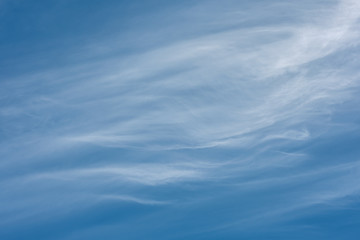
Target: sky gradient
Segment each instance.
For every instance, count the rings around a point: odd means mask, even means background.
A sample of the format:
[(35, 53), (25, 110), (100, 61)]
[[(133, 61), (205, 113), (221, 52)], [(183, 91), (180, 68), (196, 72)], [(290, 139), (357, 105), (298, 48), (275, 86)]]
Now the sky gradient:
[(299, 1), (277, 0), (200, 0), (196, 1), (134, 0), (73, 0), (51, 1), (0, 0), (0, 239), (128, 240), (223, 239), (310, 239), (358, 239), (360, 231), (360, 0), (309, 0)]

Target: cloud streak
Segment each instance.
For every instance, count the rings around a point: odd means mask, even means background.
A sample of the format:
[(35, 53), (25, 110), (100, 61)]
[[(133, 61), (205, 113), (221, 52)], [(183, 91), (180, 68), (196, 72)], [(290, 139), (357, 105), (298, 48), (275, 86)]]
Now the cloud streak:
[[(200, 211), (207, 208), (205, 203), (217, 205), (218, 201), (234, 197), (242, 203), (246, 201), (246, 194), (252, 195), (261, 194), (269, 196), (269, 201), (278, 200), (280, 204), (263, 203), (248, 209), (231, 203), (240, 214), (234, 214), (238, 219), (228, 218), (226, 223), (209, 224), (210, 229), (234, 228), (232, 221), (245, 226), (255, 225), (259, 219), (274, 218), (282, 219), (290, 212), (358, 194), (359, 188), (350, 183), (358, 178), (358, 159), (352, 155), (343, 160), (338, 152), (327, 163), (311, 146), (326, 139), (337, 141), (334, 136), (346, 134), (349, 129), (335, 129), (337, 124), (349, 126), (343, 119), (337, 120), (339, 109), (348, 107), (355, 101), (359, 86), (359, 71), (354, 71), (358, 64), (350, 53), (358, 51), (359, 37), (360, 2), (353, 0), (345, 0), (333, 5), (329, 4), (314, 16), (309, 3), (268, 3), (268, 9), (295, 8), (300, 4), (303, 10), (288, 17), (287, 23), (265, 23), (262, 18), (274, 16), (258, 16), (260, 23), (256, 23), (250, 13), (227, 11), (220, 14), (209, 2), (209, 13), (196, 17), (210, 19), (213, 14), (216, 24), (203, 24), (201, 29), (212, 28), (216, 29), (185, 37), (139, 52), (121, 53), (119, 40), (90, 44), (98, 57), (91, 58), (88, 47), (78, 50), (81, 61), (70, 67), (48, 69), (7, 79), (0, 83), (0, 135), (1, 172), (0, 185), (8, 190), (1, 195), (12, 211), (17, 213), (14, 219), (39, 214), (42, 203), (59, 197), (63, 200), (60, 209), (75, 208), (83, 203), (90, 208), (102, 201), (117, 201), (148, 206), (183, 206)], [(195, 5), (192, 10), (175, 13), (181, 16), (194, 17), (191, 12), (199, 9)], [(177, 192), (175, 197), (160, 195), (162, 191)], [(50, 204), (45, 212), (62, 215), (51, 209), (57, 204)], [(177, 191), (187, 194), (180, 203)], [(60, 192), (43, 193), (56, 186)], [(27, 196), (25, 208), (20, 201), (21, 196)], [(241, 4), (227, 1), (234, 8), (240, 8)], [(110, 44), (102, 54), (97, 53), (106, 44)], [(247, 21), (255, 23), (247, 27), (240, 25)], [(5, 217), (12, 214), (6, 210), (0, 213)], [(266, 194), (270, 189), (280, 194)], [(212, 185), (215, 193), (205, 187)], [(308, 189), (303, 184), (313, 184)], [(179, 29), (185, 26), (178, 22)], [(30, 186), (35, 192), (27, 191)], [(198, 190), (202, 196), (195, 195)]]

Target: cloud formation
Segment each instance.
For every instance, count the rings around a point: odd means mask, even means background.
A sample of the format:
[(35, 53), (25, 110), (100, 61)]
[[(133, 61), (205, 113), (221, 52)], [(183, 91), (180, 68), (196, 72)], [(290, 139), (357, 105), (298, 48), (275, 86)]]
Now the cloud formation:
[[(176, 223), (176, 217), (185, 218), (192, 211), (200, 214), (214, 206), (226, 209), (219, 215), (223, 222), (209, 222), (201, 231), (219, 229), (256, 227), (260, 218), (264, 222), (287, 219), (290, 213), (318, 205), (331, 203), (358, 195), (359, 189), (354, 183), (359, 176), (357, 155), (347, 154), (355, 149), (334, 151), (340, 144), (338, 138), (356, 138), (359, 124), (350, 116), (359, 115), (356, 106), (359, 84), (358, 60), (360, 4), (357, 0), (345, 0), (334, 3), (315, 2), (287, 3), (282, 1), (266, 2), (262, 9), (254, 3), (247, 6), (253, 13), (240, 10), (243, 3), (228, 1), (221, 7), (212, 1), (206, 4), (202, 2), (185, 10), (181, 9), (173, 15), (193, 19), (198, 33), (172, 39), (162, 44), (147, 45), (145, 50), (122, 53), (121, 36), (114, 34), (111, 41), (95, 41), (77, 50), (74, 65), (49, 68), (10, 77), (0, 83), (0, 139), (1, 169), (0, 187), (7, 190), (0, 194), (6, 207), (0, 211), (1, 219), (10, 218), (12, 223), (43, 214), (56, 217), (63, 216), (62, 209), (83, 209), (95, 207), (102, 201), (116, 201), (168, 208), (182, 206), (186, 211), (160, 212)], [(294, 14), (284, 14), (286, 21), (277, 21), (275, 15), (286, 9)], [(159, 37), (165, 39), (170, 31), (167, 27)], [(187, 27), (187, 22), (175, 25), (180, 29)], [(230, 214), (226, 206), (232, 206), (235, 213)], [(251, 198), (264, 198), (253, 204)], [(171, 18), (165, 11), (163, 18)], [(143, 29), (133, 35), (147, 32)], [(171, 192), (175, 197), (169, 196), (165, 192)], [(197, 13), (204, 6), (206, 11)], [(228, 199), (237, 199), (238, 204)], [(9, 224), (7, 219), (0, 224)]]

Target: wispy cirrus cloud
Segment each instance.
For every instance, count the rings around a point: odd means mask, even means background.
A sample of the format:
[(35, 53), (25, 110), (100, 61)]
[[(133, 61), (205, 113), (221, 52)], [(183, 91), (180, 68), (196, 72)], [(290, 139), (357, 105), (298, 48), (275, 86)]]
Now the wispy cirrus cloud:
[[(162, 199), (154, 189), (177, 187), (182, 184), (191, 183), (197, 187), (205, 182), (214, 187), (216, 197), (201, 188), (205, 196), (195, 196), (193, 190), (184, 203), (175, 203), (202, 208), (203, 201), (216, 201), (230, 196), (239, 199), (249, 191), (251, 195), (264, 194), (264, 189), (280, 190), (279, 197), (269, 193), (269, 199), (282, 203), (273, 205), (266, 203), (246, 209), (236, 205), (235, 209), (244, 215), (234, 214), (241, 224), (254, 225), (259, 216), (280, 217), (289, 212), (357, 194), (359, 188), (350, 184), (359, 176), (356, 170), (348, 178), (346, 172), (359, 165), (353, 156), (345, 161), (334, 160), (318, 165), (309, 163), (316, 157), (309, 146), (319, 139), (330, 137), (332, 132), (343, 133), (349, 129), (333, 129), (340, 121), (334, 120), (340, 105), (354, 101), (359, 85), (359, 71), (354, 71), (358, 64), (350, 53), (358, 50), (360, 5), (357, 1), (347, 0), (327, 4), (315, 14), (310, 3), (267, 3), (269, 9), (296, 9), (299, 4), (302, 8), (292, 16), (286, 15), (288, 22), (263, 22), (266, 17), (273, 19), (272, 13), (254, 16), (244, 11), (225, 11), (220, 14), (209, 4), (209, 10), (198, 18), (215, 19), (216, 24), (202, 23), (201, 29), (213, 29), (174, 40), (140, 52), (108, 55), (111, 51), (117, 52), (121, 47), (118, 41), (108, 41), (102, 57), (95, 60), (87, 57), (92, 53), (83, 53), (84, 57), (74, 66), (41, 71), (2, 82), (1, 95), (1, 152), (6, 172), (0, 184), (9, 189), (11, 184), (18, 187), (9, 195), (24, 191), (32, 182), (36, 188), (35, 199), (30, 205), (38, 208), (44, 200), (38, 197), (44, 190), (58, 185), (63, 198), (72, 196), (82, 202), (88, 202), (84, 196), (99, 196), (93, 199), (117, 200), (148, 205), (171, 205), (172, 201)], [(89, 45), (98, 55), (105, 44), (97, 42)], [(191, 11), (176, 13), (191, 18), (195, 7)], [(316, 182), (309, 188), (297, 187), (309, 181)], [(78, 201), (64, 201), (64, 206), (78, 205)], [(126, 158), (127, 151), (135, 151), (137, 155)], [(232, 9), (239, 6), (230, 1)], [(244, 22), (253, 22), (245, 28)], [(17, 173), (19, 167), (25, 172)], [(117, 187), (123, 190), (113, 192)]]
[[(335, 53), (354, 44), (358, 33), (354, 28), (358, 16), (355, 2), (343, 2), (333, 14), (310, 25), (298, 26), (267, 27), (226, 31), (178, 43), (142, 54), (90, 64), (91, 68), (80, 68), (81, 72), (65, 76), (65, 80), (56, 80), (51, 85), (67, 86), (52, 94), (46, 93), (39, 99), (33, 99), (23, 111), (16, 107), (4, 109), (2, 113), (28, 112), (32, 121), (42, 121), (43, 126), (54, 123), (60, 132), (57, 137), (64, 141), (99, 144), (103, 146), (122, 147), (162, 147), (169, 148), (211, 146), (254, 132), (282, 121), (293, 122), (309, 121), (309, 112), (316, 108), (320, 109), (344, 100), (348, 95), (343, 92), (356, 86), (357, 76), (342, 78), (342, 73), (330, 67), (316, 71), (316, 65), (306, 66), (310, 63)], [(56, 123), (51, 119), (63, 118), (64, 122)], [(54, 115), (56, 109), (59, 116)]]

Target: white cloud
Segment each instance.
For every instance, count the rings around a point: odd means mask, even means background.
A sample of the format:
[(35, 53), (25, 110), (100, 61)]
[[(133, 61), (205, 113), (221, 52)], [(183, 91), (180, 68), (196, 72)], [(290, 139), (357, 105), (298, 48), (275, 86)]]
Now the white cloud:
[[(169, 203), (164, 201), (160, 201), (145, 199), (128, 196), (118, 195), (103, 195), (99, 197), (101, 198), (99, 199), (108, 200), (115, 200), (127, 202), (134, 202), (139, 204), (150, 205), (162, 205), (167, 204)], [(95, 196), (98, 197), (100, 196)]]
[[(231, 179), (239, 186), (248, 186), (252, 188), (282, 186), (286, 183), (300, 182), (310, 175), (325, 176), (327, 172), (321, 171), (309, 172), (306, 168), (304, 174), (272, 178), (261, 174), (277, 172), (279, 168), (298, 166), (309, 155), (299, 152), (279, 153), (277, 139), (287, 143), (311, 141), (324, 132), (333, 124), (330, 117), (334, 106), (352, 98), (351, 90), (359, 85), (359, 74), (337, 66), (334, 56), (358, 45), (360, 5), (357, 1), (342, 1), (338, 6), (321, 12), (315, 17), (310, 15), (304, 24), (296, 21), (278, 25), (274, 24), (250, 27), (226, 28), (234, 14), (226, 15), (222, 31), (180, 40), (145, 52), (128, 55), (121, 55), (98, 61), (85, 60), (77, 66), (40, 73), (1, 83), (3, 87), (0, 91), (2, 98), (10, 97), (9, 104), (0, 108), (1, 132), (6, 134), (0, 151), (6, 160), (1, 163), (10, 173), (17, 172), (19, 165), (49, 163), (59, 153), (76, 158), (72, 153), (98, 147), (123, 148), (149, 152), (148, 163), (127, 161), (124, 165), (121, 159), (82, 166), (53, 170), (29, 170), (29, 175), (6, 179), (8, 186), (13, 185), (19, 187), (12, 192), (26, 190), (28, 181), (39, 187), (41, 192), (41, 186), (61, 185), (64, 195), (73, 195), (77, 187), (102, 199), (111, 199), (149, 205), (165, 204), (167, 201), (133, 197), (131, 193), (108, 194), (100, 191), (104, 186), (158, 187), (195, 181), (224, 180), (224, 185), (232, 187)], [(295, 209), (357, 193), (358, 187), (341, 188), (342, 185), (350, 184), (350, 180), (334, 174), (334, 180), (343, 179), (343, 183), (328, 191), (329, 184), (320, 184), (304, 193), (308, 202), (289, 201), (285, 203), (284, 209), (275, 208), (274, 213)], [(240, 149), (246, 153), (247, 157), (212, 156), (210, 152), (202, 157), (190, 156), (185, 160), (175, 157), (171, 150), (203, 149)], [(157, 158), (150, 154), (162, 150), (168, 154)], [(258, 177), (253, 183), (236, 177)], [(55, 163), (62, 163), (61, 159), (54, 159)], [(78, 200), (85, 201), (81, 196), (75, 196)], [(314, 123), (320, 125), (317, 129), (313, 128)], [(115, 43), (110, 49), (118, 49)], [(35, 199), (36, 206), (42, 200)]]
[(94, 181), (98, 183), (105, 182), (112, 182), (116, 184), (117, 181), (122, 182), (129, 182), (147, 185), (160, 185), (184, 181), (201, 179), (205, 176), (200, 171), (194, 168), (187, 168), (183, 166), (179, 166), (166, 164), (132, 164), (129, 166), (106, 166), (89, 168), (73, 169), (68, 171), (52, 172), (41, 174), (36, 174), (35, 176), (31, 176), (30, 179), (44, 179), (42, 180), (51, 179), (66, 181), (74, 181), (79, 180)]

